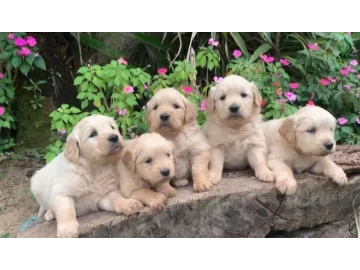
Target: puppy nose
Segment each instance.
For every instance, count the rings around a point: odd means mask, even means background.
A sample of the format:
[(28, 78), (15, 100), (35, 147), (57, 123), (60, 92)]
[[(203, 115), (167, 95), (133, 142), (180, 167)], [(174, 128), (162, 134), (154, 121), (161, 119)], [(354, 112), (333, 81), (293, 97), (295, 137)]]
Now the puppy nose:
[(234, 104), (230, 106), (229, 110), (234, 113), (238, 112), (239, 106), (235, 104)]
[(170, 172), (170, 169), (162, 169), (160, 172), (162, 176), (169, 176)]
[(163, 121), (167, 121), (169, 119), (170, 115), (166, 113), (164, 113), (160, 115), (160, 119)]
[(329, 142), (325, 143), (324, 144), (325, 148), (329, 150), (331, 150), (333, 147), (333, 143)]
[(117, 143), (119, 138), (118, 137), (116, 134), (111, 135), (108, 139), (108, 141), (115, 143)]

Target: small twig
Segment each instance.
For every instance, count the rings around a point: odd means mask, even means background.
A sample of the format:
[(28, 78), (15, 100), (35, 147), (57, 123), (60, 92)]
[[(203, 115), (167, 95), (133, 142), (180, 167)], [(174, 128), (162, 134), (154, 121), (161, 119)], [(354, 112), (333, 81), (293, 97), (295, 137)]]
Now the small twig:
[(176, 59), (177, 59), (180, 54), (182, 47), (182, 41), (180, 32), (176, 33), (178, 34), (179, 40), (180, 46), (179, 44), (179, 49), (176, 55), (175, 54), (175, 58), (171, 61), (170, 66), (171, 68), (173, 63)]

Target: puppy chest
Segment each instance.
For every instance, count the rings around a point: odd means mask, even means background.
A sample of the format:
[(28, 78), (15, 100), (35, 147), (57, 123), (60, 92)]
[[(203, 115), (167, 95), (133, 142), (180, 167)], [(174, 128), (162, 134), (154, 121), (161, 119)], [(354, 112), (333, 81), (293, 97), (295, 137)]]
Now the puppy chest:
[(311, 158), (299, 158), (299, 159), (288, 161), (287, 164), (291, 166), (290, 167), (298, 173), (301, 173), (307, 170), (312, 166), (313, 166), (316, 161), (317, 160), (315, 160)]

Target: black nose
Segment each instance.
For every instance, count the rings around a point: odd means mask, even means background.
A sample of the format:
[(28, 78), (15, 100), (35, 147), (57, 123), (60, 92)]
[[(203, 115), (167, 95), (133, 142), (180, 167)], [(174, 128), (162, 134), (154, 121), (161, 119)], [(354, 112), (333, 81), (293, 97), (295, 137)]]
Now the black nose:
[(163, 121), (167, 121), (169, 119), (170, 115), (166, 113), (164, 113), (160, 115), (160, 119)]
[(117, 143), (119, 139), (117, 135), (114, 134), (112, 135), (108, 138), (108, 141), (115, 143)]
[(333, 143), (324, 143), (325, 148), (329, 150), (331, 150), (333, 147)]
[(169, 176), (170, 172), (170, 169), (162, 169), (160, 172), (162, 176)]
[(239, 108), (239, 106), (235, 104), (234, 104), (230, 106), (229, 109), (230, 111), (234, 113), (238, 112)]

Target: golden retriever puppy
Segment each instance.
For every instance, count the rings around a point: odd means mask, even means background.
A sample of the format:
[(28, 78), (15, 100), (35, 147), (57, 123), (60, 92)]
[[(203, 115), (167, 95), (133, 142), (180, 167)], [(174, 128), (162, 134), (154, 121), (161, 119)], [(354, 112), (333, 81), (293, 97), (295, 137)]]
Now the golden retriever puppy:
[(193, 181), (193, 188), (195, 192), (200, 192), (209, 190), (213, 187), (209, 177), (208, 167), (210, 160), (210, 147), (197, 121), (197, 111), (193, 103), (183, 96), (180, 92), (173, 88), (166, 88), (158, 91), (147, 104), (147, 112), (146, 119), (151, 131), (159, 133), (168, 140), (173, 142), (175, 151), (175, 179), (171, 182), (176, 186), (186, 186), (189, 182), (191, 177)]
[(294, 194), (297, 188), (297, 184), (294, 178), (293, 171), (300, 173), (304, 171), (309, 171), (318, 174), (322, 174), (331, 179), (340, 185), (347, 184), (347, 177), (343, 170), (334, 163), (328, 156), (336, 150), (336, 143), (334, 137), (334, 133), (336, 126), (336, 120), (328, 111), (316, 106), (305, 106), (291, 116), (285, 118), (267, 121), (262, 124), (269, 149), (268, 161), (268, 165), (275, 175), (276, 187), (282, 194)]
[(112, 118), (100, 115), (93, 115), (84, 118), (77, 123), (72, 132), (68, 136), (64, 152), (60, 154), (47, 165), (35, 173), (31, 180), (31, 190), (40, 205), (39, 218), (46, 210), (45, 219), (49, 221), (56, 218), (57, 226), (57, 237), (79, 237), (79, 225), (76, 217), (100, 209), (128, 215), (138, 212), (143, 208), (142, 204), (135, 200), (129, 200), (120, 195), (116, 165), (121, 153), (123, 141), (116, 124)]
[(176, 190), (168, 184), (175, 174), (173, 147), (172, 143), (168, 141), (160, 135), (156, 133), (146, 133), (137, 138), (127, 142), (124, 148), (122, 159), (118, 164), (120, 185), (120, 191), (123, 196), (127, 198), (131, 198), (137, 200), (153, 209), (162, 210), (166, 207), (168, 197), (172, 197), (176, 195)]
[(260, 126), (262, 119), (260, 112), (260, 106), (262, 98), (255, 84), (237, 75), (231, 75), (226, 77), (218, 84), (210, 90), (206, 103), (208, 117), (203, 130), (211, 147), (211, 157), (212, 155), (210, 170), (211, 179), (214, 184), (218, 183), (222, 178), (223, 169), (238, 170), (244, 169), (249, 166), (255, 171), (255, 175), (258, 180), (269, 182), (273, 182), (273, 174), (269, 169), (266, 162), (267, 148), (264, 135)]

